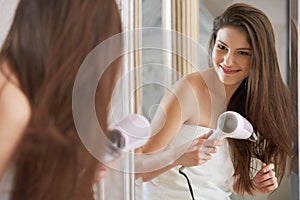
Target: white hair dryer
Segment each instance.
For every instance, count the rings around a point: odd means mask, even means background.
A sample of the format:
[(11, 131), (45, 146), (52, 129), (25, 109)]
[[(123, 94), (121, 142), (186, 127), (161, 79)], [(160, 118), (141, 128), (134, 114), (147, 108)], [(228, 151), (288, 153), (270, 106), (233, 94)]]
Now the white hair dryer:
[(116, 123), (109, 128), (108, 141), (105, 146), (105, 149), (101, 156), (101, 161), (105, 163), (109, 163), (114, 160), (121, 156), (122, 152), (132, 150), (141, 146), (145, 144), (151, 136), (151, 131), (150, 124), (146, 118), (141, 115), (135, 114), (131, 114), (124, 119)]
[(221, 140), (225, 138), (244, 139), (246, 139), (255, 142), (257, 139), (257, 135), (254, 133), (253, 128), (250, 122), (238, 113), (233, 111), (227, 111), (223, 113), (218, 117), (218, 118), (216, 131), (208, 138), (211, 139), (216, 139)]
[(118, 147), (119, 147), (126, 151), (132, 150), (141, 146), (145, 144), (151, 136), (151, 131), (150, 124), (146, 118), (141, 115), (135, 114), (130, 114), (129, 116), (115, 124), (110, 130), (111, 137), (111, 141), (117, 141)]
[[(217, 126), (217, 128), (213, 133), (208, 139), (214, 139), (221, 140), (225, 138), (244, 139), (254, 142), (257, 140), (257, 136), (254, 132), (253, 128), (250, 122), (238, 113), (233, 111), (227, 111), (223, 113), (218, 117)], [(179, 170), (180, 171), (181, 171), (186, 167), (182, 166), (181, 166)]]

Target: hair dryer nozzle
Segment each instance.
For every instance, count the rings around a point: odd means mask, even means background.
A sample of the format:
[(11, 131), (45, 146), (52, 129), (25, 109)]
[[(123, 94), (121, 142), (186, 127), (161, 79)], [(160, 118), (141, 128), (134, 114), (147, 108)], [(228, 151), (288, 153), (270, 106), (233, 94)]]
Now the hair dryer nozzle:
[(112, 130), (111, 134), (114, 131), (119, 133), (119, 138), (120, 136), (122, 140), (118, 147), (125, 151), (127, 151), (132, 150), (141, 146), (146, 143), (151, 136), (151, 131), (150, 124), (146, 118), (141, 115), (135, 114), (130, 114), (129, 116), (115, 124), (114, 125), (111, 129)]
[(252, 132), (251, 136), (247, 139), (252, 142), (256, 142), (258, 138), (256, 134), (254, 133), (256, 132)]

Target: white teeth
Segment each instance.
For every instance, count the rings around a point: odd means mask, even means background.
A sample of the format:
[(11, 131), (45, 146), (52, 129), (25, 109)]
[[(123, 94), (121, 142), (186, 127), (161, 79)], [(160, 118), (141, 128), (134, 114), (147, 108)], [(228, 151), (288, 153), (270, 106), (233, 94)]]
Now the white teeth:
[(222, 70), (224, 70), (226, 72), (236, 72), (238, 70), (235, 70), (227, 69), (221, 66)]

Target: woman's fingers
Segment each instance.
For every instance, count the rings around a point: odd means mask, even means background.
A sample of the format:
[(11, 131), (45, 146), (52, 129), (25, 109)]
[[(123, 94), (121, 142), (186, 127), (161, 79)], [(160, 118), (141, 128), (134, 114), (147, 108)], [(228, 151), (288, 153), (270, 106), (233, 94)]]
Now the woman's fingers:
[(222, 141), (221, 140), (213, 139), (208, 139), (203, 136), (202, 136), (198, 138), (193, 141), (193, 145), (197, 145), (210, 146), (214, 147), (215, 146), (220, 146), (222, 145)]
[(207, 139), (213, 134), (213, 130), (210, 130), (208, 133), (204, 134), (201, 136), (199, 137), (203, 139)]
[(276, 177), (276, 173), (273, 171), (272, 171), (274, 168), (274, 164), (270, 163), (272, 164), (266, 165), (264, 162), (262, 165), (262, 168), (253, 179), (256, 190), (261, 193), (269, 193), (275, 190), (278, 186), (278, 182)]
[(179, 163), (184, 166), (194, 166), (206, 163), (207, 161), (211, 160), (212, 156), (213, 153), (214, 155), (217, 151), (217, 147), (222, 145), (221, 141), (217, 140), (213, 140), (207, 139), (212, 132), (211, 130), (210, 132), (198, 138), (196, 138), (186, 152), (177, 160), (176, 159), (176, 163)]
[(265, 194), (266, 193), (270, 193), (274, 191), (274, 190), (278, 188), (278, 187), (277, 178), (275, 182), (272, 181), (272, 183), (264, 184), (255, 184), (255, 187), (257, 192)]

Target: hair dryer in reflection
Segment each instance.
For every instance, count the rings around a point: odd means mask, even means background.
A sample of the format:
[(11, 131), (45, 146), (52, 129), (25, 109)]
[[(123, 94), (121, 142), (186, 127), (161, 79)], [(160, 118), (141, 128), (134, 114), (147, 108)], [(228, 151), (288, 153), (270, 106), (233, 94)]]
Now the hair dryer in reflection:
[(139, 147), (143, 145), (147, 142), (151, 135), (151, 131), (150, 124), (146, 118), (141, 115), (134, 114), (130, 114), (129, 116), (115, 124), (111, 127), (109, 129), (108, 137), (110, 142), (106, 146), (105, 152), (102, 156), (102, 161), (107, 163), (112, 161), (116, 159), (122, 155), (122, 151), (129, 151)]
[(257, 136), (254, 132), (253, 128), (250, 122), (238, 113), (233, 111), (226, 111), (219, 116), (217, 123), (217, 128), (215, 132), (208, 138), (211, 139), (216, 139), (221, 140), (225, 138), (244, 139), (246, 139), (254, 142), (257, 140)]
[(151, 131), (150, 124), (146, 118), (141, 115), (135, 114), (131, 114), (126, 118), (117, 123), (110, 129), (111, 137), (111, 141), (113, 141), (120, 147), (125, 151), (127, 151), (132, 150), (139, 147), (143, 145), (147, 142), (151, 135)]
[[(250, 122), (238, 113), (233, 111), (227, 111), (223, 113), (218, 117), (217, 126), (217, 128), (208, 139), (214, 139), (221, 140), (225, 138), (242, 139), (250, 140), (250, 141), (254, 142), (257, 140), (257, 136), (254, 132), (253, 128)], [(182, 166), (181, 166), (179, 170), (182, 174), (182, 170), (186, 167)]]

